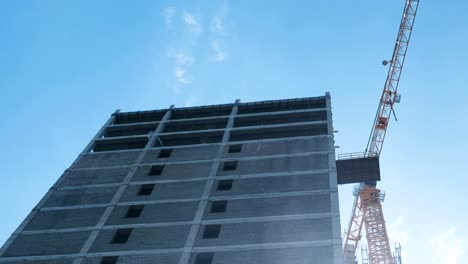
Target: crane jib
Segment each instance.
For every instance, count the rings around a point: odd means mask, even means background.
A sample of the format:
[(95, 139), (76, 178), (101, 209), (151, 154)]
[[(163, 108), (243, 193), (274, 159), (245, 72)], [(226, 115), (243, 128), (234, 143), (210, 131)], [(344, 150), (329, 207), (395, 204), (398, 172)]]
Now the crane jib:
[[(401, 263), (401, 249), (399, 245), (396, 247), (394, 256), (392, 256), (381, 203), (383, 200), (383, 194), (377, 189), (375, 184), (367, 184), (363, 182), (356, 188), (354, 193), (355, 197), (352, 214), (345, 236), (345, 240), (343, 246), (343, 256), (344, 264), (356, 263), (356, 257), (363, 227), (366, 231), (367, 247), (363, 248), (362, 255), (363, 262), (371, 264), (397, 264)], [(400, 25), (391, 60), (390, 62), (384, 61), (384, 65), (389, 65), (388, 73), (377, 110), (365, 152), (360, 157), (355, 157), (347, 155), (351, 161), (337, 161), (337, 165), (349, 163), (358, 164), (370, 164), (366, 159), (370, 160), (373, 158), (377, 160), (377, 166), (382, 149), (391, 115), (394, 114), (393, 105), (401, 99), (398, 93), (398, 87), (419, 4), (419, 0), (406, 0), (405, 6)], [(353, 168), (358, 170), (370, 172), (373, 169), (368, 166), (367, 168)], [(342, 176), (343, 180), (353, 179), (353, 177), (347, 176)], [(380, 170), (378, 167), (379, 178), (380, 180)]]
[(397, 92), (400, 79), (413, 27), (419, 4), (419, 0), (407, 0), (401, 21), (399, 31), (390, 63), (386, 80), (379, 104), (377, 112), (371, 132), (371, 135), (365, 152), (367, 156), (380, 156), (391, 115), (393, 112), (393, 107), (399, 96)]

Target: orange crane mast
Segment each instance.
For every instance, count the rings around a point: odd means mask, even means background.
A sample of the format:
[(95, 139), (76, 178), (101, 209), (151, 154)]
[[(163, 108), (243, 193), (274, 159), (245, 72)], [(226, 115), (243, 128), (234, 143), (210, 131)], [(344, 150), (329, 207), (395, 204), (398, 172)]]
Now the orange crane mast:
[[(363, 226), (365, 226), (367, 242), (368, 244), (364, 251), (369, 255), (364, 258), (366, 263), (375, 264), (394, 264), (401, 263), (400, 248), (398, 244), (395, 256), (392, 255), (381, 203), (384, 199), (384, 195), (380, 190), (376, 188), (376, 181), (360, 183), (355, 189), (354, 193), (355, 197), (352, 214), (346, 234), (343, 249), (344, 263), (349, 264), (356, 263), (356, 255), (361, 236)], [(367, 146), (365, 151), (360, 158), (379, 158), (385, 138), (388, 126), (392, 113), (394, 114), (393, 105), (400, 102), (400, 96), (398, 93), (398, 87), (413, 27), (419, 4), (419, 0), (405, 0), (405, 6), (396, 42), (391, 60), (382, 62), (385, 67), (389, 63), (389, 68), (387, 77)]]

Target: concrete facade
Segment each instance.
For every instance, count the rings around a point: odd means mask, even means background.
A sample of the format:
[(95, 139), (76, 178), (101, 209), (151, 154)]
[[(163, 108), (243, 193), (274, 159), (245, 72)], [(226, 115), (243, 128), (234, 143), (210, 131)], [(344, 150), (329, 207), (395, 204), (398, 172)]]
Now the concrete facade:
[(163, 110), (121, 113), (115, 112), (71, 166), (64, 173), (13, 234), (0, 251), (0, 263), (63, 264), (161, 263), (170, 264), (285, 264), (342, 264), (341, 235), (330, 95), (319, 97), (231, 104), (184, 108), (171, 107)]

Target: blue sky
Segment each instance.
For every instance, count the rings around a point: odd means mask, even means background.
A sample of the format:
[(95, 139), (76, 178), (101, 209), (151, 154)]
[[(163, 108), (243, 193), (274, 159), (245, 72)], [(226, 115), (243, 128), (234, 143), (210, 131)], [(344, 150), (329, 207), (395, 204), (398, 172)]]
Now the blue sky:
[[(45, 1), (1, 1), (0, 6), (0, 67), (1, 111), (4, 115), (0, 131), (0, 164), (2, 172), (0, 243), (4, 242), (59, 176), (72, 162), (114, 110), (119, 108), (125, 111), (166, 108), (171, 104), (185, 106), (233, 102), (237, 98), (248, 101), (324, 95), (327, 90), (332, 94), (334, 126), (339, 132), (335, 138), (339, 153), (363, 151), (387, 71), (380, 61), (390, 59), (404, 2), (400, 0), (314, 1), (117, 1)], [(422, 0), (400, 87), (403, 102), (396, 107), (398, 122), (391, 123), (381, 159), (383, 182), (378, 185), (387, 193), (384, 209), (391, 240), (402, 242), (406, 263), (465, 263), (468, 253), (466, 196), (467, 176), (463, 166), (465, 159), (468, 105), (467, 72), (468, 22), (466, 1), (457, 0), (450, 3)], [(349, 220), (352, 201), (352, 186), (340, 186), (340, 202), (343, 230)]]

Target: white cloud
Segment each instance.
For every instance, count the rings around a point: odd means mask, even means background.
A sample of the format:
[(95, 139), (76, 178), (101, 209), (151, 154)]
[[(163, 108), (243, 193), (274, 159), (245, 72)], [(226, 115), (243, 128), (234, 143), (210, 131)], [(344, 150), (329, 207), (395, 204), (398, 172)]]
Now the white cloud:
[(179, 83), (185, 85), (190, 83), (189, 79), (187, 77), (186, 72), (187, 74), (187, 69), (183, 68), (179, 66), (176, 66), (174, 69), (174, 74), (176, 78)]
[(174, 62), (174, 66), (172, 72), (176, 82), (173, 88), (175, 93), (179, 93), (182, 87), (182, 86), (190, 84), (192, 80), (189, 73), (189, 69), (190, 69), (195, 60), (193, 56), (189, 53), (184, 51), (178, 51), (176, 52), (171, 52), (167, 55), (172, 58), (173, 58)]
[(181, 51), (178, 51), (174, 56), (176, 64), (180, 66), (190, 66), (193, 64), (194, 60), (194, 59), (189, 53)]
[(222, 62), (226, 60), (228, 56), (228, 53), (223, 45), (222, 46), (221, 40), (227, 36), (227, 32), (225, 26), (225, 21), (227, 16), (227, 12), (228, 8), (225, 2), (216, 12), (216, 13), (212, 19), (210, 24), (210, 28), (212, 35), (213, 39), (211, 42), (211, 48), (213, 52), (213, 57), (216, 62)]
[(440, 264), (461, 264), (466, 263), (465, 258), (467, 251), (468, 244), (464, 239), (458, 236), (455, 228), (450, 228), (446, 230), (438, 233), (433, 234), (431, 239), (428, 241), (428, 245), (433, 255), (432, 262)]
[(228, 53), (221, 47), (219, 42), (216, 40), (211, 43), (211, 47), (214, 52), (214, 60), (218, 62), (222, 62), (227, 59)]
[(198, 25), (198, 23), (193, 14), (187, 13), (189, 12), (184, 12), (183, 17), (184, 22), (188, 24), (189, 25)]
[(173, 21), (173, 19), (176, 13), (176, 9), (174, 6), (170, 6), (165, 8), (164, 7), (163, 13), (165, 25), (169, 28), (171, 28)]
[(188, 12), (184, 12), (182, 16), (182, 19), (188, 28), (191, 33), (195, 36), (195, 40), (202, 32), (202, 27), (200, 22), (200, 18), (198, 18), (193, 14)]
[(218, 34), (223, 36), (227, 34), (226, 33), (223, 22), (224, 19), (218, 14), (212, 19), (210, 27), (212, 33)]
[(227, 17), (228, 11), (228, 7), (226, 2), (224, 2), (222, 6), (216, 11), (216, 13), (211, 21), (210, 28), (212, 33), (223, 36), (227, 34), (226, 30), (225, 29), (225, 21)]

